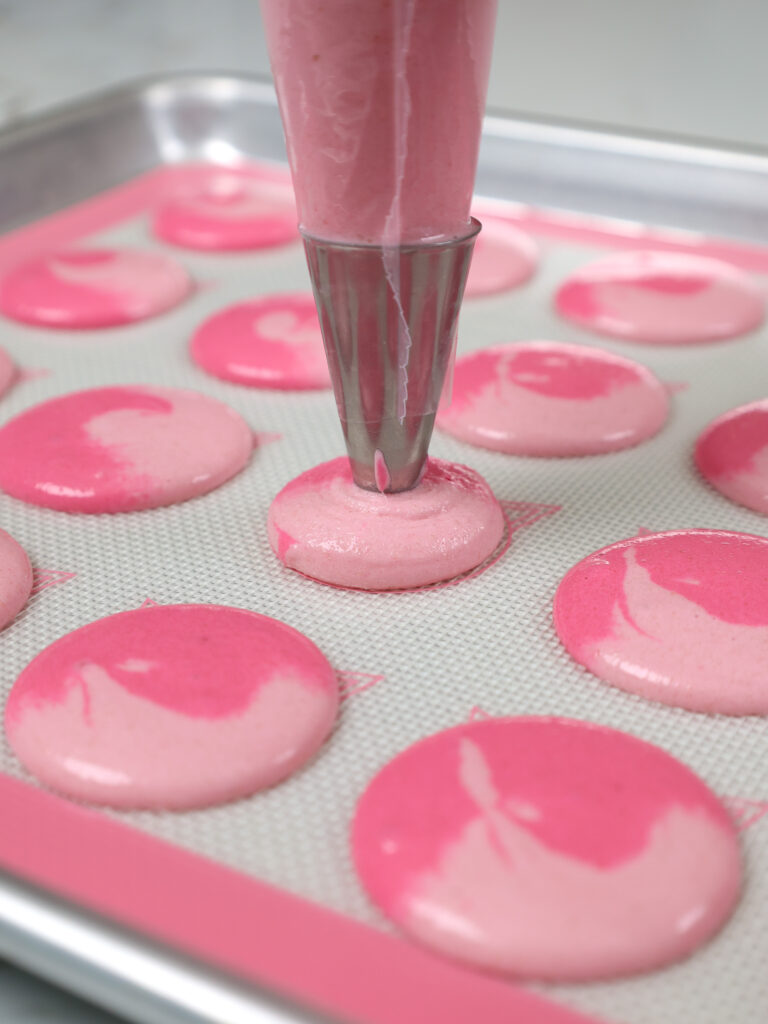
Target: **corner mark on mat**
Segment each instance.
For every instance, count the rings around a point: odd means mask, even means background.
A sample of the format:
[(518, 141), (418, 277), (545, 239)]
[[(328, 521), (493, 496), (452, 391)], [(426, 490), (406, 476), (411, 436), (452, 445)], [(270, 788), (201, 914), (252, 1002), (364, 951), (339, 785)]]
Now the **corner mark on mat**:
[(44, 590), (67, 582), (76, 578), (77, 573), (59, 570), (49, 569), (33, 569), (33, 579), (31, 592), (31, 596), (36, 596)]
[(19, 383), (42, 378), (50, 375), (52, 371), (48, 368), (36, 367), (19, 367), (17, 371), (17, 376), (16, 378)]
[(283, 439), (284, 435), (278, 432), (260, 431), (253, 431), (253, 438), (254, 448), (263, 446)]
[(548, 504), (500, 499), (499, 503), (505, 515), (510, 533), (515, 533), (537, 522), (562, 510), (562, 506)]
[(468, 721), (472, 722), (479, 721), (483, 721), (491, 719), (493, 716), (477, 704), (470, 709), (468, 716)]
[(341, 700), (345, 700), (352, 696), (356, 696), (368, 690), (385, 679), (384, 675), (348, 670), (338, 670), (337, 675), (339, 683)]
[(721, 797), (722, 802), (730, 814), (739, 832), (743, 832), (763, 818), (768, 812), (768, 800), (755, 800), (727, 795)]

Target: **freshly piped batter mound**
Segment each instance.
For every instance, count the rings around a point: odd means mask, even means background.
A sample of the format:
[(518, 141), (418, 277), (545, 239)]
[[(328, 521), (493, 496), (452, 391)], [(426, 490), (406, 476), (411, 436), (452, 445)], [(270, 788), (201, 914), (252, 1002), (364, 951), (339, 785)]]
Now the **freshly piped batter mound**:
[(286, 566), (323, 582), (343, 587), (376, 590), (407, 589), (447, 580), (475, 568), (493, 553), (503, 537), (504, 521), (501, 507), (485, 481), (468, 467), (431, 458), (421, 483), (409, 492), (384, 494), (363, 490), (354, 483), (348, 459), (342, 457), (320, 465), (294, 479), (275, 498), (269, 511), (268, 528), (271, 547)]
[(60, 638), (38, 655), (17, 679), (7, 704), (5, 722), (7, 737), (20, 760), (41, 782), (71, 797), (122, 808), (197, 808), (246, 796), (286, 778), (315, 753), (331, 730), (338, 706), (338, 685), (334, 670), (316, 646), (303, 635), (279, 621), (245, 610), (213, 605), (169, 605), (144, 608), (107, 617)]
[(466, 724), (434, 735), (406, 749), (379, 772), (358, 802), (352, 833), (354, 865), (371, 898), (404, 932), (435, 950), (469, 964), (524, 977), (560, 980), (589, 980), (650, 970), (686, 956), (721, 928), (739, 896), (742, 871), (737, 836), (727, 811), (699, 778), (664, 751), (621, 732), (583, 722), (552, 718), (503, 718)]

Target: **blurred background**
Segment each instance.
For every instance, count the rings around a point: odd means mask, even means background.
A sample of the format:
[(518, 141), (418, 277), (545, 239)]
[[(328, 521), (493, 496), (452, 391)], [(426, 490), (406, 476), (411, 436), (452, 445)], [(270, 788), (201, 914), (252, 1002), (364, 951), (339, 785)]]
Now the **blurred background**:
[[(499, 0), (498, 29), (488, 104), (500, 110), (557, 120), (568, 119), (644, 132), (709, 139), (755, 147), (768, 147), (768, 66), (764, 47), (768, 34), (768, 0), (535, 0)], [(0, 124), (137, 76), (192, 69), (269, 73), (257, 0), (0, 0)]]
[[(768, 0), (539, 0), (499, 0), (499, 18), (488, 105), (498, 111), (559, 121), (573, 120), (601, 127), (714, 141), (744, 148), (768, 148), (768, 62), (764, 54), (768, 32)], [(256, 0), (0, 0), (0, 126), (139, 76), (189, 70), (212, 70), (268, 74), (269, 68)], [(5, 1024), (103, 1024), (116, 1020), (0, 962), (0, 1020)]]

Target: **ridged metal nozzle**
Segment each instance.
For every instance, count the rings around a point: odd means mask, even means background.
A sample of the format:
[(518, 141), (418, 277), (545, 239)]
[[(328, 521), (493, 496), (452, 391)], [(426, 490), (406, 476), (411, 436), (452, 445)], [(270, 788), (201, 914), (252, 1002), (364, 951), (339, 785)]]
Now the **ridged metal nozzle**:
[(454, 345), (461, 302), (479, 222), (473, 219), (467, 235), (446, 241), (416, 243), (393, 247), (332, 242), (302, 234), (338, 409), (355, 482), (364, 489), (394, 492), (406, 490), (418, 483), (424, 468), (435, 417)]

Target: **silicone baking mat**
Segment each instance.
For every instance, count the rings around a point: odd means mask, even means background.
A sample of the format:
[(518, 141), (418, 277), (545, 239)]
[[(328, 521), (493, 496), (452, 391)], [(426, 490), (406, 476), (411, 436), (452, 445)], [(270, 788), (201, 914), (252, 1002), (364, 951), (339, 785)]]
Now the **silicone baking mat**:
[[(523, 459), (482, 451), (435, 432), (432, 454), (468, 464), (484, 475), (508, 511), (511, 545), (497, 562), (469, 580), (412, 593), (370, 594), (329, 589), (282, 568), (268, 546), (265, 525), (270, 499), (296, 474), (344, 450), (332, 394), (256, 391), (211, 379), (189, 361), (189, 338), (204, 318), (234, 302), (277, 291), (309, 288), (301, 244), (242, 254), (206, 254), (169, 248), (151, 237), (149, 212), (181, 172), (172, 168), (152, 173), (84, 206), (8, 235), (0, 245), (0, 270), (29, 250), (67, 241), (125, 244), (174, 254), (199, 285), (190, 299), (166, 315), (131, 326), (79, 333), (0, 323), (0, 342), (22, 369), (21, 378), (0, 404), (0, 421), (52, 396), (101, 384), (142, 383), (193, 388), (224, 401), (246, 418), (258, 440), (248, 469), (219, 490), (181, 505), (154, 511), (112, 516), (75, 516), (33, 508), (0, 494), (0, 522), (28, 551), (36, 571), (35, 597), (1, 639), (3, 701), (20, 670), (49, 642), (87, 622), (146, 602), (213, 602), (249, 608), (279, 618), (314, 639), (339, 671), (344, 698), (337, 728), (317, 759), (287, 782), (247, 800), (201, 812), (103, 814), (385, 932), (390, 926), (366, 900), (350, 862), (347, 835), (356, 800), (377, 769), (418, 738), (479, 715), (556, 714), (607, 724), (659, 745), (693, 768), (728, 802), (741, 828), (747, 882), (741, 904), (723, 932), (686, 962), (649, 975), (612, 983), (537, 987), (549, 1000), (624, 1024), (752, 1024), (764, 1020), (768, 1009), (766, 902), (768, 890), (768, 750), (765, 721), (700, 715), (643, 701), (602, 683), (568, 659), (553, 631), (550, 601), (568, 567), (599, 547), (639, 532), (686, 527), (727, 528), (768, 535), (766, 520), (719, 497), (698, 478), (690, 461), (694, 439), (705, 424), (726, 409), (764, 396), (768, 370), (768, 329), (719, 344), (668, 349), (599, 339), (555, 317), (552, 293), (569, 272), (606, 250), (652, 244), (725, 254), (768, 281), (768, 250), (738, 245), (708, 248), (703, 240), (678, 233), (649, 237), (635, 226), (553, 215), (512, 206), (502, 209), (539, 239), (540, 270), (526, 286), (496, 296), (464, 302), (458, 350), (465, 352), (498, 342), (537, 338), (589, 344), (632, 357), (652, 368), (673, 390), (671, 420), (657, 437), (627, 452), (576, 459)], [(13, 778), (29, 780), (1, 739), (0, 770)]]

